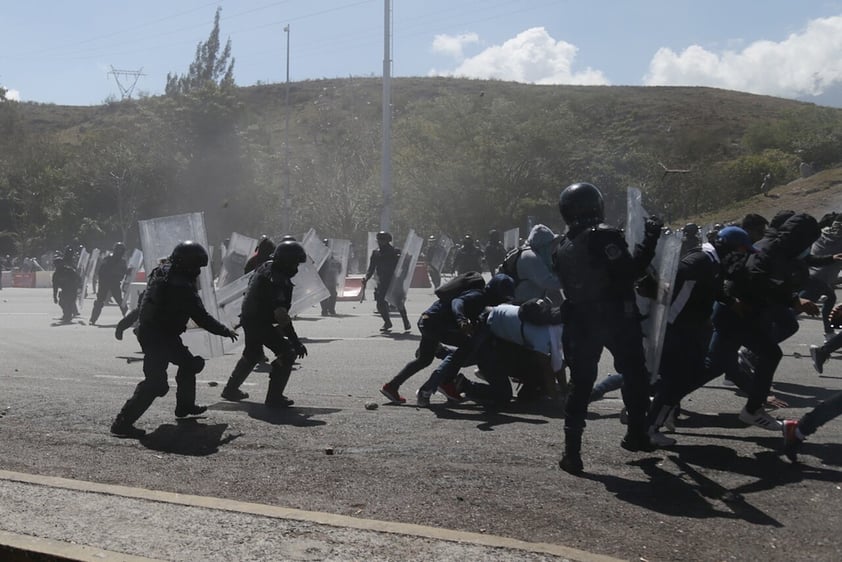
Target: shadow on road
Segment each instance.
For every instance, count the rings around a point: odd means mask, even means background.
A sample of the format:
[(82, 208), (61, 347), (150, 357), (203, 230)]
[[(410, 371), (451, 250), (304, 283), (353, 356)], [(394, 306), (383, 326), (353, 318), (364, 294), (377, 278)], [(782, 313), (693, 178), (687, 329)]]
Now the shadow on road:
[(541, 425), (549, 423), (546, 419), (536, 419), (513, 416), (499, 411), (487, 410), (478, 405), (459, 405), (447, 406), (443, 404), (441, 405), (434, 405), (429, 408), (440, 418), (445, 419), (474, 421), (478, 421), (477, 429), (481, 431), (493, 431), (495, 426), (504, 425), (512, 423), (523, 423), (535, 425)]
[(811, 408), (817, 405), (819, 401), (825, 400), (839, 391), (838, 390), (828, 389), (821, 386), (796, 384), (797, 383), (777, 382), (773, 382), (773, 390), (777, 396), (787, 402), (791, 408)]
[(139, 440), (142, 445), (149, 449), (162, 452), (191, 456), (207, 456), (218, 452), (220, 446), (228, 443), (240, 436), (240, 434), (223, 436), (228, 424), (215, 424), (209, 425), (201, 422), (199, 418), (189, 418), (191, 419), (178, 420), (176, 424), (166, 424), (159, 426), (156, 430)]
[(249, 417), (275, 425), (289, 425), (299, 427), (306, 427), (326, 425), (324, 420), (310, 419), (314, 416), (326, 415), (340, 412), (342, 409), (334, 408), (292, 407), (283, 409), (269, 408), (261, 403), (241, 401), (239, 402), (220, 402), (210, 406), (209, 410), (234, 411), (244, 411)]

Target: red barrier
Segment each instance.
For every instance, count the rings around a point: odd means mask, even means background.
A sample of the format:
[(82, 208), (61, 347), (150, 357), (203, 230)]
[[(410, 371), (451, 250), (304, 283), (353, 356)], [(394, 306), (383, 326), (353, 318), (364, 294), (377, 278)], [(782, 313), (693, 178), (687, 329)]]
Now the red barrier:
[(344, 290), (342, 294), (337, 296), (337, 301), (359, 301), (360, 295), (362, 288), (362, 281), (365, 276), (359, 275), (355, 276), (346, 276)]
[(30, 273), (14, 272), (12, 276), (13, 280), (13, 287), (20, 288), (34, 288), (35, 286), (36, 277), (35, 273)]
[(419, 260), (416, 265), (416, 267), (410, 284), (410, 288), (429, 288), (432, 286), (428, 275), (426, 263)]

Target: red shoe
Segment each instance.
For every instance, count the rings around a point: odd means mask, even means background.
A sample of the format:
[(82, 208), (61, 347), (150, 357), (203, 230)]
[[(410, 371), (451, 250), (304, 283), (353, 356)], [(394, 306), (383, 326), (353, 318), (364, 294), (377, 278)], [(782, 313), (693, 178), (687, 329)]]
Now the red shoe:
[(388, 383), (384, 384), (380, 391), (391, 403), (396, 404), (404, 404), (407, 400), (398, 393), (398, 389)]
[(442, 383), (438, 388), (438, 392), (445, 396), (449, 401), (460, 402), (464, 400), (464, 397), (458, 391), (455, 383), (451, 381), (451, 382)]

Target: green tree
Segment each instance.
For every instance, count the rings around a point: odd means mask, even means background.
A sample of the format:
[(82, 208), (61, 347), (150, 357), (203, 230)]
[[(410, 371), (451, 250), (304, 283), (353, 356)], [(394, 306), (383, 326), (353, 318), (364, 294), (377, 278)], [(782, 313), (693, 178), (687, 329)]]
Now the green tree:
[(207, 41), (201, 42), (197, 45), (194, 62), (190, 66), (188, 72), (180, 76), (168, 73), (165, 94), (169, 96), (176, 95), (186, 95), (213, 86), (222, 89), (229, 89), (235, 86), (233, 72), (235, 59), (231, 56), (231, 44), (230, 37), (220, 53), (220, 33), (219, 24), (221, 8), (217, 8), (214, 20), (214, 25)]

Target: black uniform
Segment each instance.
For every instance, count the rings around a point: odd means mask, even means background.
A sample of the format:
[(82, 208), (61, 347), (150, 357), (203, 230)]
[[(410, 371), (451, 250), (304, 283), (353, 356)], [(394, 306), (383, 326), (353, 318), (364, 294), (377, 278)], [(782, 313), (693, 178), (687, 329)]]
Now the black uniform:
[(342, 271), (342, 264), (330, 253), (319, 270), (319, 275), (329, 292), (329, 296), (321, 301), (321, 316), (336, 315), (336, 311), (337, 291), (339, 283), (339, 277)]
[(242, 305), (241, 324), (245, 334), (245, 346), (242, 356), (236, 365), (222, 394), (225, 399), (238, 400), (248, 397), (246, 393), (240, 392), (239, 388), (263, 355), (263, 346), (268, 348), (277, 356), (271, 365), (269, 389), (265, 401), (268, 406), (287, 406), (293, 403), (283, 395), (291, 373), (295, 358), (306, 355), (306, 349), (301, 343), (291, 322), (280, 327), (273, 312), (279, 308), (289, 310), (292, 302), (293, 282), (271, 260), (258, 266), (251, 279)]
[(76, 299), (81, 286), (81, 279), (74, 269), (65, 264), (61, 263), (57, 265), (52, 277), (53, 298), (55, 303), (59, 304), (62, 310), (62, 322), (70, 322), (76, 310)]
[(93, 324), (97, 321), (103, 307), (108, 300), (110, 295), (116, 302), (125, 316), (126, 308), (122, 301), (122, 289), (121, 284), (128, 270), (126, 262), (121, 255), (111, 253), (103, 259), (99, 269), (98, 278), (97, 296), (91, 314), (90, 323)]
[[(380, 244), (379, 248), (375, 249), (371, 255), (367, 272), (364, 281), (366, 282), (376, 273), (378, 279), (374, 294), (377, 310), (384, 322), (383, 331), (391, 330), (392, 326), (389, 305), (386, 299), (389, 286), (392, 281), (401, 254), (400, 250), (395, 248), (390, 244)], [(399, 310), (406, 330), (411, 329), (405, 309), (401, 306)]]
[(554, 255), (554, 265), (561, 282), (565, 298), (563, 305), (565, 358), (571, 370), (571, 389), (566, 405), (565, 425), (566, 455), (571, 454), (578, 458), (590, 394), (597, 375), (599, 358), (604, 347), (613, 354), (615, 370), (623, 375), (623, 398), (629, 415), (628, 432), (622, 446), (635, 450), (650, 446), (646, 432), (646, 418), (649, 407), (649, 375), (646, 368), (639, 311), (637, 307), (634, 287), (652, 258), (660, 231), (660, 225), (649, 227), (643, 244), (636, 246), (634, 257), (629, 253), (622, 231), (600, 223), (596, 226), (578, 226), (570, 229)]
[(198, 293), (196, 282), (198, 271), (183, 271), (172, 265), (166, 264), (155, 270), (150, 276), (140, 307), (137, 337), (144, 354), (143, 368), (144, 378), (137, 386), (132, 397), (125, 403), (112, 427), (112, 432), (123, 435), (132, 434), (121, 430), (130, 427), (148, 408), (156, 397), (163, 397), (169, 390), (167, 379), (167, 365), (172, 363), (178, 366), (177, 374), (176, 417), (194, 414), (205, 409), (195, 405), (195, 378), (205, 365), (202, 357), (192, 355), (182, 342), (180, 337), (191, 319), (200, 327), (216, 335), (235, 338), (234, 332), (215, 319), (206, 311)]

